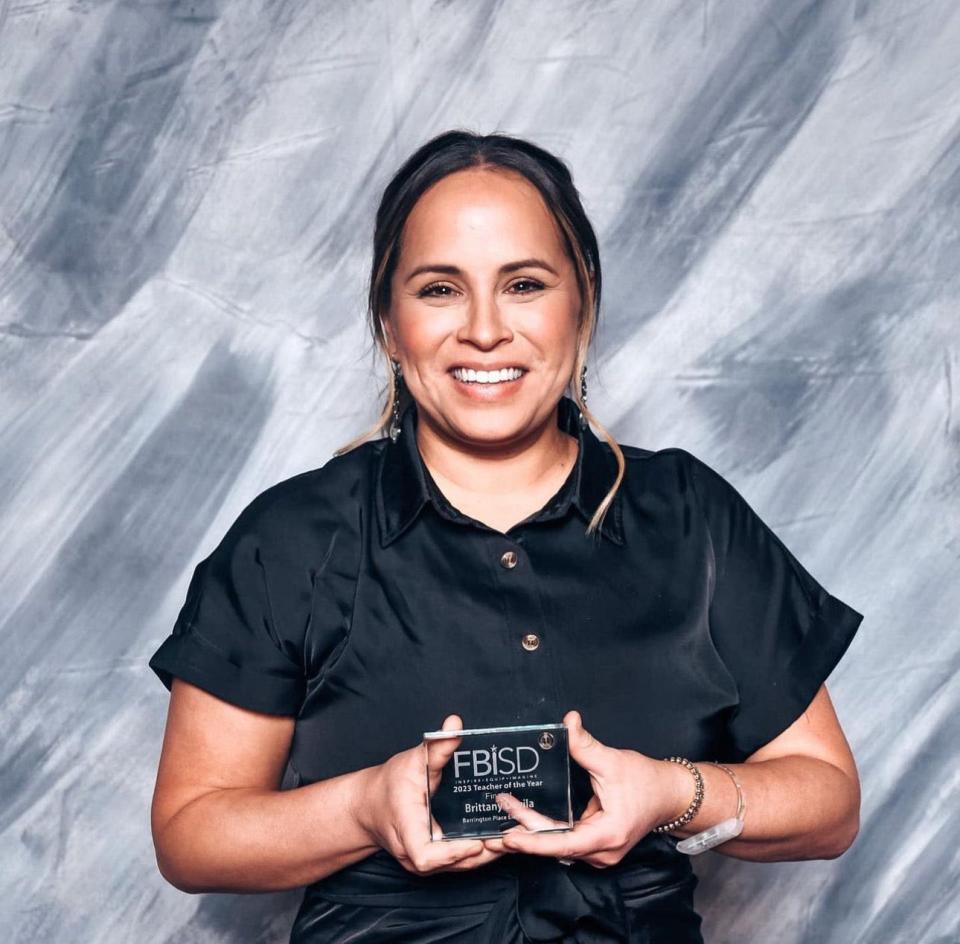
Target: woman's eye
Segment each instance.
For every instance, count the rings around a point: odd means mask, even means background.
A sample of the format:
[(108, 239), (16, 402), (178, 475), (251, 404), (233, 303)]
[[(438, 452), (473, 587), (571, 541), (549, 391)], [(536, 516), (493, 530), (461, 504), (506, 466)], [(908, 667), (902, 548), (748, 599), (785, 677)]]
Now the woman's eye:
[(419, 293), (419, 297), (433, 296), (434, 297), (447, 297), (445, 294), (441, 295), (434, 295), (435, 290), (444, 289), (450, 290), (450, 286), (440, 283), (431, 283), (423, 288)]
[(525, 292), (519, 292), (524, 295), (530, 291), (535, 291), (542, 290), (544, 287), (542, 283), (532, 279), (522, 279), (513, 284), (512, 288), (518, 288), (519, 286), (526, 285), (531, 287)]

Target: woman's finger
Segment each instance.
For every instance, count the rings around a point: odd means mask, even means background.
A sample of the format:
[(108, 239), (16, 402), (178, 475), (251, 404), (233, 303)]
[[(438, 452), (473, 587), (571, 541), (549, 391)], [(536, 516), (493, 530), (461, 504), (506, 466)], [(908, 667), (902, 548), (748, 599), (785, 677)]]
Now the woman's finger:
[(462, 730), (463, 724), (461, 717), (456, 714), (451, 714), (446, 717), (442, 723), (441, 730), (445, 731)]
[[(489, 863), (505, 854), (507, 850), (496, 850), (487, 848), (481, 839), (470, 839), (432, 840), (418, 841), (419, 830), (413, 830), (413, 834), (401, 830), (398, 835), (404, 854), (398, 857), (408, 870), (418, 873), (427, 873), (439, 871), (461, 871), (476, 868)], [(438, 837), (442, 834), (439, 825), (432, 819), (433, 834)]]
[(597, 796), (593, 794), (587, 804), (579, 818), (581, 821), (589, 819), (603, 810), (600, 801)]
[(419, 831), (414, 835), (400, 831), (400, 839), (408, 868), (412, 871), (421, 872), (428, 872), (450, 867), (464, 860), (487, 853), (482, 841), (478, 839), (466, 839), (433, 841), (428, 838), (424, 841), (419, 839)]
[(603, 816), (597, 816), (586, 822), (581, 821), (572, 830), (561, 832), (531, 832), (522, 827), (515, 827), (504, 832), (501, 836), (502, 847), (508, 851), (562, 858), (587, 855), (608, 847), (602, 828)]
[(498, 852), (486, 848), (482, 854), (462, 859), (452, 865), (437, 871), (455, 871), (460, 872), (474, 869), (488, 864), (502, 857), (506, 852), (506, 850)]
[(592, 773), (601, 773), (606, 769), (616, 752), (599, 741), (583, 727), (582, 719), (578, 711), (573, 710), (564, 715), (563, 722), (568, 727), (569, 751), (571, 757), (580, 764), (583, 768)]
[(430, 819), (430, 837), (431, 841), (442, 841), (444, 836), (442, 828), (431, 812)]
[[(534, 822), (533, 816), (529, 818), (527, 822), (521, 822), (524, 812), (516, 812), (511, 809), (509, 813), (520, 825), (505, 832), (513, 832), (532, 831), (544, 828), (544, 821), (550, 822), (554, 828), (567, 825), (564, 823), (559, 823), (542, 816), (537, 826)], [(518, 851), (512, 848), (508, 850), (503, 841), (503, 835), (494, 837), (486, 837), (482, 840), (487, 850), (501, 854)], [(596, 815), (604, 813), (597, 796), (592, 796), (578, 822), (587, 820)], [(505, 795), (498, 795), (498, 801)], [(542, 814), (534, 814), (538, 817)]]
[[(430, 738), (425, 741), (427, 757), (426, 763), (429, 779), (431, 792), (435, 789), (438, 782), (440, 773), (450, 760), (462, 741), (462, 737), (450, 737), (448, 738)], [(454, 731), (462, 729), (462, 719), (455, 713), (445, 718), (441, 728), (444, 731)]]
[(559, 822), (543, 814), (528, 806), (509, 793), (496, 794), (496, 801), (502, 811), (506, 813), (520, 825), (530, 831), (565, 828), (570, 824), (563, 822)]
[(496, 837), (488, 837), (483, 839), (484, 846), (490, 852), (498, 854), (503, 854), (512, 851), (505, 848), (501, 835)]

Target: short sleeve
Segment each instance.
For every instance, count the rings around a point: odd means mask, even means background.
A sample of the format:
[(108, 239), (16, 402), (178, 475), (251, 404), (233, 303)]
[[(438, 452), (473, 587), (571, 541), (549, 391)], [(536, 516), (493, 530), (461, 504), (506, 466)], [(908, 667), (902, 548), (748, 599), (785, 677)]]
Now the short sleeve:
[(281, 572), (283, 558), (274, 551), (269, 514), (262, 500), (255, 500), (241, 514), (211, 554), (196, 566), (173, 630), (148, 663), (166, 687), (171, 689), (173, 677), (181, 678), (232, 704), (265, 713), (293, 716), (298, 713), (305, 693), (302, 655), (297, 639), (297, 627), (278, 623), (278, 612), (291, 621), (289, 600), (273, 601), (289, 581), (289, 575)]
[(710, 631), (719, 654), (733, 676), (739, 691), (739, 705), (728, 721), (729, 741), (743, 760), (787, 729), (805, 710), (847, 650), (864, 616), (828, 592), (801, 564), (730, 483), (703, 462), (687, 453), (692, 483), (704, 515), (714, 563), (714, 583), (709, 612)]

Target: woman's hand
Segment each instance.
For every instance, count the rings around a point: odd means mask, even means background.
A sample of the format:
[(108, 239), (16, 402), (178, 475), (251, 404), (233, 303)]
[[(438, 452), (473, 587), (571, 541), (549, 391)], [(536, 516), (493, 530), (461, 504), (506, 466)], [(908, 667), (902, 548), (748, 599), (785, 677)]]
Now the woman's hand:
[[(434, 742), (428, 754), (425, 743), (394, 755), (381, 765), (369, 768), (362, 789), (358, 795), (355, 816), (360, 826), (370, 837), (372, 843), (386, 850), (408, 871), (419, 874), (470, 869), (487, 864), (503, 855), (502, 850), (485, 849), (482, 840), (474, 839), (431, 841), (428, 825), (428, 805), (425, 787), (425, 769), (429, 774), (429, 788), (431, 795), (438, 785), (441, 771), (459, 745), (461, 738), (448, 738)], [(462, 720), (456, 715), (449, 715), (443, 723), (442, 730), (462, 729)], [(440, 833), (439, 826), (432, 820), (435, 835)]]
[(563, 719), (569, 730), (569, 755), (590, 774), (594, 794), (572, 831), (550, 833), (529, 831), (557, 826), (553, 820), (527, 807), (510, 794), (500, 794), (497, 798), (500, 807), (520, 824), (504, 832), (500, 838), (483, 841), (490, 852), (517, 852), (584, 861), (597, 868), (616, 865), (632, 847), (655, 826), (670, 819), (674, 812), (669, 806), (675, 802), (665, 763), (635, 751), (616, 749), (602, 744), (584, 729), (579, 712), (571, 711)]

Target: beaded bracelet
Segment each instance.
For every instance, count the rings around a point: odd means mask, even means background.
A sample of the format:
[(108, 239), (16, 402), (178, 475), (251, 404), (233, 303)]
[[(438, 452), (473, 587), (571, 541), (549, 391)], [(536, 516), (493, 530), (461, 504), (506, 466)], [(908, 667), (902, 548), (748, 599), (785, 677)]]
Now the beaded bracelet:
[(731, 778), (737, 790), (738, 800), (738, 806), (735, 816), (725, 820), (678, 843), (676, 847), (677, 851), (689, 855), (696, 855), (732, 839), (741, 834), (744, 824), (745, 803), (742, 788), (734, 772), (726, 765), (717, 761), (707, 761), (724, 770)]
[(704, 782), (701, 774), (697, 766), (687, 759), (679, 756), (671, 756), (665, 760), (672, 762), (680, 763), (689, 769), (695, 778), (696, 784), (695, 795), (688, 808), (682, 815), (668, 823), (662, 824), (652, 829), (653, 833), (665, 833), (684, 825), (694, 818), (701, 806), (704, 794)]

